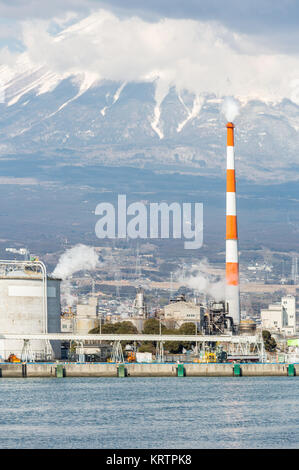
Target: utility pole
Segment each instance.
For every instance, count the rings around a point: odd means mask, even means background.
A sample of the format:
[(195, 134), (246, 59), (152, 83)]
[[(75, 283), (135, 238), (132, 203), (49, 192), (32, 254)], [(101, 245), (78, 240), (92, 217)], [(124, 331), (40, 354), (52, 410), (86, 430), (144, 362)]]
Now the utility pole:
[(135, 276), (137, 281), (140, 281), (142, 273), (141, 268), (140, 261), (139, 244), (137, 240), (136, 256), (135, 271)]
[(169, 303), (173, 298), (173, 272), (170, 272), (170, 290)]

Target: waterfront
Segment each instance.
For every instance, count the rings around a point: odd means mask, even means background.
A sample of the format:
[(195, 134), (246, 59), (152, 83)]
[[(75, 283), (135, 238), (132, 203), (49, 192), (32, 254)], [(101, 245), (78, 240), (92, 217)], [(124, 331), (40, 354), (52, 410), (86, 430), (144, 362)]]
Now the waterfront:
[(109, 448), (113, 449), (146, 448), (277, 448), (299, 448), (299, 381), (297, 377), (187, 378), (132, 378), (128, 379), (108, 378), (25, 379), (0, 379), (0, 448)]

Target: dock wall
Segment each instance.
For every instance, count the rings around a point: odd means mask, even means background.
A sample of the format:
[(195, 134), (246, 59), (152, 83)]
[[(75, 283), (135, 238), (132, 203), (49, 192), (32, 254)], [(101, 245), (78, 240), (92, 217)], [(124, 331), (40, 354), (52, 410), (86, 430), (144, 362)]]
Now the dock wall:
[(180, 370), (178, 370), (178, 364), (173, 363), (161, 364), (147, 364), (133, 363), (120, 365), (113, 363), (63, 363), (30, 363), (16, 364), (4, 363), (0, 364), (0, 378), (39, 377), (174, 377), (178, 376), (191, 377), (211, 377), (254, 376), (278, 376), (299, 375), (299, 364), (274, 364), (270, 363), (260, 364), (238, 364), (237, 369), (235, 364), (180, 364)]

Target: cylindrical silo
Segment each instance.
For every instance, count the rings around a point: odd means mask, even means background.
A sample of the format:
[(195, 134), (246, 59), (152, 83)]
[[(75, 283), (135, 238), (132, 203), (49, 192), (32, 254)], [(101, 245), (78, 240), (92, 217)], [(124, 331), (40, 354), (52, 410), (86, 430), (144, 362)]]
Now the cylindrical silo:
[(75, 326), (74, 331), (77, 334), (88, 334), (90, 330), (91, 330), (99, 326), (99, 319), (97, 310), (98, 308), (98, 298), (95, 296), (93, 296), (88, 299), (88, 303), (84, 304), (77, 304), (77, 309), (75, 319)]
[[(0, 260), (0, 333), (5, 334), (30, 334), (59, 333), (61, 329), (60, 280), (46, 276), (46, 272), (38, 268), (43, 263), (27, 263), (17, 262), (13, 265), (6, 264), (4, 269)], [(30, 350), (32, 354), (32, 359), (40, 360), (60, 358), (60, 341), (30, 340)], [(24, 343), (22, 340), (5, 340), (0, 340), (0, 355), (3, 360), (7, 360), (10, 354), (14, 354), (21, 359)]]

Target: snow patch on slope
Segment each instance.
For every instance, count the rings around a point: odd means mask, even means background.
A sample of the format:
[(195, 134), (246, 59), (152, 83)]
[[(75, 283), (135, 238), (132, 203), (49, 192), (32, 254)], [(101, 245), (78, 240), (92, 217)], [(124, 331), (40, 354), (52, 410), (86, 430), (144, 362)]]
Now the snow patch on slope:
[(7, 96), (12, 94), (12, 98), (8, 101), (7, 106), (11, 106), (16, 104), (20, 99), (24, 95), (31, 91), (36, 90), (36, 95), (39, 95), (48, 91), (55, 88), (60, 81), (60, 77), (57, 77), (57, 75), (49, 71), (43, 71), (43, 69), (40, 69), (34, 72), (30, 71), (27, 77), (32, 81), (25, 80), (25, 76), (21, 77), (24, 80), (18, 80), (18, 78), (7, 86)]
[(162, 80), (160, 78), (156, 81), (155, 94), (155, 98), (154, 117), (151, 123), (151, 125), (152, 129), (156, 132), (160, 139), (164, 139), (164, 135), (163, 130), (161, 130), (159, 126), (161, 113), (161, 106), (163, 101), (168, 94), (169, 90), (170, 87), (169, 82)]
[(106, 106), (100, 111), (103, 117), (105, 116), (107, 109), (111, 108), (119, 99), (120, 95), (124, 88), (127, 84), (127, 82), (123, 82), (119, 88), (116, 91), (113, 97), (112, 104)]
[(184, 102), (180, 94), (181, 93), (178, 93), (178, 97), (180, 102), (181, 102), (185, 109), (187, 113), (187, 116), (185, 120), (178, 124), (177, 128), (177, 132), (180, 133), (187, 123), (197, 117), (201, 109), (204, 102), (204, 98), (202, 96), (196, 95), (194, 99), (193, 104), (191, 111), (189, 109)]
[(14, 105), (26, 94), (34, 90), (38, 96), (39, 95), (54, 90), (56, 87), (64, 77), (50, 70), (46, 66), (33, 65), (25, 53), (23, 53), (15, 60), (14, 67), (10, 66), (4, 66), (0, 67), (0, 83), (5, 95), (5, 101), (8, 107)]
[[(77, 94), (72, 98), (71, 98), (61, 105), (57, 110), (46, 117), (46, 118), (50, 118), (55, 115), (63, 109), (70, 103), (74, 101), (84, 94), (84, 93), (96, 83), (98, 79), (98, 76), (91, 73), (85, 73), (84, 76), (83, 81), (81, 77), (81, 84), (79, 81), (79, 90)], [(79, 77), (76, 77), (77, 81)]]

